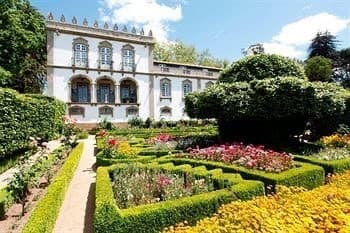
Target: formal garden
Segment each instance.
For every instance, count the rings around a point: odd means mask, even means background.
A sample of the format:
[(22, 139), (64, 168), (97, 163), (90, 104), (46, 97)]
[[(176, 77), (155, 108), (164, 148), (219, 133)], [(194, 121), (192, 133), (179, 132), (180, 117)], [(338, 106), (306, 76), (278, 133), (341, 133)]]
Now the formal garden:
[[(51, 232), (141, 233), (248, 232), (350, 232), (350, 94), (349, 89), (350, 72), (343, 67), (349, 67), (349, 49), (332, 52), (332, 56), (316, 51), (325, 49), (314, 46), (307, 61), (302, 63), (278, 55), (258, 54), (247, 56), (225, 67), (216, 83), (200, 91), (187, 94), (184, 98), (187, 120), (173, 121), (134, 118), (130, 119), (126, 127), (118, 127), (106, 120), (100, 121), (94, 129), (83, 130), (75, 119), (67, 116), (67, 105), (57, 99), (40, 94), (46, 69), (46, 34), (44, 17), (24, 0), (1, 5), (1, 19), (15, 18), (16, 28), (9, 23), (0, 35), (0, 44), (12, 49), (0, 56), (0, 232), (46, 233)], [(318, 34), (313, 43), (322, 37), (334, 40), (330, 33)], [(9, 44), (17, 41), (22, 41), (16, 46)]]

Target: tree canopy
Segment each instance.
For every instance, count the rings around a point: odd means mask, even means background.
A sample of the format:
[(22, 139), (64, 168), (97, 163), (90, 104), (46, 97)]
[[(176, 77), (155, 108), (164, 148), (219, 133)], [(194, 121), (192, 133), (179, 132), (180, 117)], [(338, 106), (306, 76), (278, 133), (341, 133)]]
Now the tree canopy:
[(320, 81), (327, 82), (331, 81), (332, 71), (332, 63), (330, 59), (320, 56), (316, 56), (311, 58), (306, 61), (305, 70), (305, 72), (307, 76), (310, 81)]
[(311, 43), (308, 49), (309, 51), (309, 58), (317, 56), (322, 56), (329, 59), (334, 60), (336, 57), (337, 52), (336, 51), (337, 42), (336, 37), (331, 34), (327, 31), (325, 32), (318, 32), (315, 37), (316, 38), (313, 38)]
[(207, 66), (220, 67), (218, 68), (225, 67), (229, 61), (216, 58), (212, 56), (208, 49), (202, 51), (198, 51), (195, 47), (191, 45), (187, 45), (179, 40), (175, 42), (161, 43), (156, 44), (153, 54), (155, 60), (171, 62), (175, 62), (193, 64)]
[(3, 87), (9, 87), (15, 89), (20, 92), (33, 93), (37, 93), (41, 91), (46, 70), (46, 40), (45, 17), (40, 14), (35, 8), (31, 6), (29, 0), (0, 0), (0, 77), (0, 85)]

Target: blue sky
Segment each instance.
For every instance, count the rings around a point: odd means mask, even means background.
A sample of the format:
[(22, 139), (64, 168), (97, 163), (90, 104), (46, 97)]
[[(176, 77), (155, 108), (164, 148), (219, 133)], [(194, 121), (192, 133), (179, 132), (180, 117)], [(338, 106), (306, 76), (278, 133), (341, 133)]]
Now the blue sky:
[(340, 42), (338, 48), (350, 47), (350, 0), (344, 0), (87, 0), (31, 0), (32, 4), (46, 15), (51, 11), (57, 20), (63, 13), (69, 21), (73, 16), (77, 16), (78, 22), (82, 22), (83, 18), (87, 18), (90, 24), (96, 19), (100, 22), (106, 21), (110, 23), (126, 24), (130, 26), (134, 25), (147, 29), (151, 28), (159, 41), (172, 41), (177, 39), (196, 46), (200, 51), (208, 48), (213, 55), (219, 58), (224, 58), (230, 61), (242, 58), (242, 49), (254, 43), (263, 43), (266, 51), (270, 53), (276, 53), (292, 57), (305, 58), (310, 40), (317, 31), (328, 30), (335, 34)]

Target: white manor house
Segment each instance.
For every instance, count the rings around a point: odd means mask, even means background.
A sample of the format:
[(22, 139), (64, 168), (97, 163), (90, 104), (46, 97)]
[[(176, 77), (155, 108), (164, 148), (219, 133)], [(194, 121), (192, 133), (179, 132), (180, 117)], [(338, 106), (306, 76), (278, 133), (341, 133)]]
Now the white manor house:
[(156, 42), (151, 31), (146, 34), (142, 29), (138, 33), (134, 27), (129, 32), (125, 26), (120, 30), (116, 24), (111, 29), (107, 23), (100, 27), (96, 21), (91, 27), (85, 19), (80, 25), (75, 17), (68, 23), (63, 15), (56, 21), (50, 12), (47, 21), (47, 46), (48, 50), (47, 67), (47, 81), (46, 94), (57, 98), (67, 103), (68, 107), (67, 114), (76, 119), (80, 124), (93, 125), (105, 119), (115, 123), (124, 123), (134, 117), (139, 117), (144, 120), (149, 117), (155, 120), (173, 120), (188, 119), (184, 110), (184, 96), (188, 93), (206, 88), (216, 81), (221, 69), (213, 67), (158, 61), (153, 60), (152, 51)]

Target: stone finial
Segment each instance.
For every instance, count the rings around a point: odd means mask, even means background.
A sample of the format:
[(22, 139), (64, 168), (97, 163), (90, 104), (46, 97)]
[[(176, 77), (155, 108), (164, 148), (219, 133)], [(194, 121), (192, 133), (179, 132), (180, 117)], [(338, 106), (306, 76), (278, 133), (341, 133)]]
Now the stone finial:
[(65, 17), (62, 13), (60, 20), (61, 22), (65, 22), (66, 20), (65, 21)]
[(127, 28), (125, 24), (122, 30), (123, 32), (127, 32)]
[(108, 29), (109, 27), (108, 23), (106, 22), (105, 21), (104, 28), (104, 29)]
[(96, 28), (100, 27), (99, 26), (97, 21), (95, 20), (94, 24), (92, 25)]
[(77, 20), (75, 16), (73, 16), (72, 20), (72, 24), (77, 24)]
[(151, 37), (153, 36), (153, 33), (151, 29), (148, 34), (148, 36), (152, 36)]
[(84, 26), (88, 26), (88, 22), (86, 18), (84, 18), (83, 23)]
[(54, 20), (53, 14), (50, 12), (49, 13), (47, 19), (51, 21)]
[(117, 24), (114, 24), (113, 30), (116, 31), (118, 31), (118, 27)]
[(136, 34), (136, 28), (134, 26), (131, 31), (131, 33)]
[(144, 30), (145, 29), (141, 28), (140, 33), (140, 35), (144, 35)]

